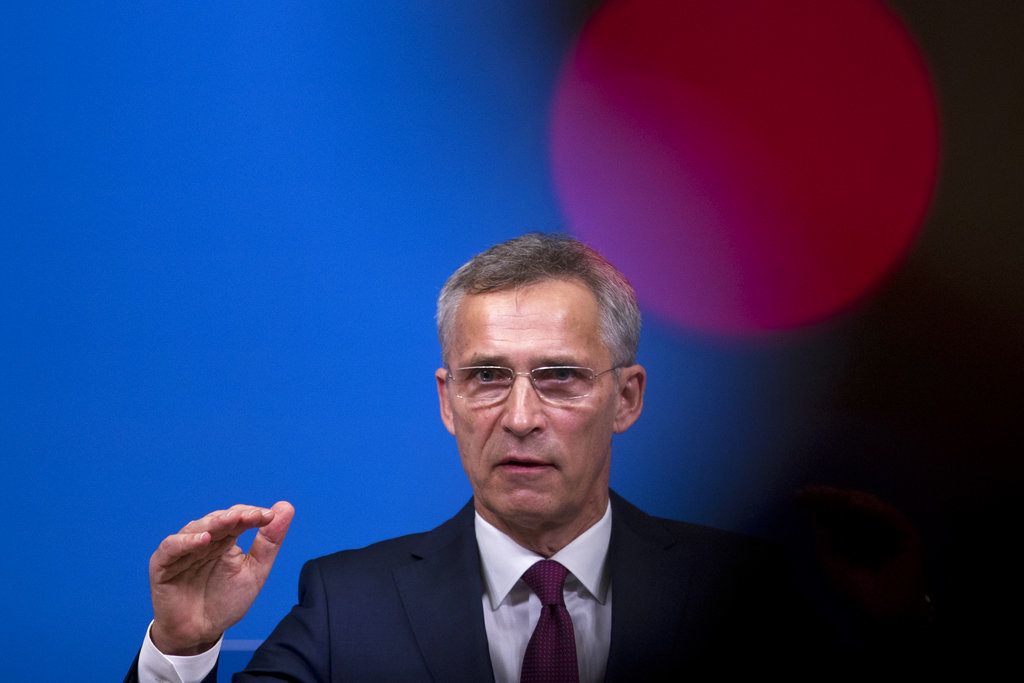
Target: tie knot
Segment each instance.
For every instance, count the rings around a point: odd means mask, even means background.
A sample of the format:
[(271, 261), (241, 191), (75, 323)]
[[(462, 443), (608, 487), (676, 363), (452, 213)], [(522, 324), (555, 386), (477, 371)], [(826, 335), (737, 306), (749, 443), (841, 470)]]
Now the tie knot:
[(538, 597), (543, 605), (563, 605), (563, 587), (568, 571), (563, 565), (553, 560), (541, 560), (532, 565), (523, 575), (523, 579)]

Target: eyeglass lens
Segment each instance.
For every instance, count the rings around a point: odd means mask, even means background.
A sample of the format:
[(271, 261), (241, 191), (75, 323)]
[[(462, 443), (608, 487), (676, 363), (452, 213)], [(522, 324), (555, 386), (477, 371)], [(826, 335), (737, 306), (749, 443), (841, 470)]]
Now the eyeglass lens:
[[(553, 401), (568, 401), (584, 397), (592, 391), (594, 383), (594, 372), (588, 368), (565, 366), (543, 367), (532, 370), (530, 374), (534, 387), (543, 398)], [(451, 375), (458, 385), (458, 395), (467, 400), (477, 402), (501, 401), (509, 394), (517, 374), (510, 369), (501, 367), (470, 367), (456, 369)]]

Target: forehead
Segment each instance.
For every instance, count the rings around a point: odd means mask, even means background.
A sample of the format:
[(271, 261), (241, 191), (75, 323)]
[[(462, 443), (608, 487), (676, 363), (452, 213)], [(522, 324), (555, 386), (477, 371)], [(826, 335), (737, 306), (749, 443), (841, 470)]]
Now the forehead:
[(600, 335), (600, 310), (595, 297), (587, 286), (575, 280), (550, 280), (515, 289), (468, 295), (461, 301), (454, 321), (451, 360), (456, 365), (499, 363), (517, 367), (550, 364), (577, 364), (593, 366), (606, 364), (610, 356)]

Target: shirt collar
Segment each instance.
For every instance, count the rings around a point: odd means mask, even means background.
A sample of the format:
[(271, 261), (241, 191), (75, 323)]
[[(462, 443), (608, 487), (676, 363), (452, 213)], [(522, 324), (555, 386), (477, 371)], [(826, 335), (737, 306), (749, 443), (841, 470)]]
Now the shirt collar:
[[(523, 547), (475, 513), (475, 529), (485, 583), (491, 607), (496, 610), (528, 568), (543, 557)], [(611, 507), (610, 502), (602, 518), (550, 558), (561, 563), (599, 603), (604, 604), (610, 581), (607, 565), (607, 558), (611, 532)]]

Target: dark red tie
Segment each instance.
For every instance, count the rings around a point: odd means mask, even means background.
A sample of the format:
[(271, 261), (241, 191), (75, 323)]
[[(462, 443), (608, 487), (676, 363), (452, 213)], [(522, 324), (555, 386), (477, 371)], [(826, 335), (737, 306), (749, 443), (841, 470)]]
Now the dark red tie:
[(523, 579), (539, 598), (542, 605), (540, 617), (526, 650), (521, 673), (521, 683), (560, 681), (578, 682), (579, 678), (574, 635), (571, 618), (565, 606), (563, 595), (563, 588), (567, 572), (565, 567), (553, 560), (540, 560), (523, 573)]

